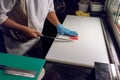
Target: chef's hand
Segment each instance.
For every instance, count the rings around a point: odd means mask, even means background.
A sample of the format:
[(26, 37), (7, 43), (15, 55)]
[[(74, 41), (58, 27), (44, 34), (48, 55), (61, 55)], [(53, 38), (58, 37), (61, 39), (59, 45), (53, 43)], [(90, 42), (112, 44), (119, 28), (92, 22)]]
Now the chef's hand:
[(60, 23), (57, 27), (58, 34), (62, 35), (73, 36), (78, 36), (78, 33), (74, 31), (72, 31), (66, 28), (61, 24)]
[(27, 36), (25, 37), (29, 39), (38, 38), (36, 37), (43, 35), (41, 34), (36, 30), (34, 28), (26, 27), (27, 28), (23, 30), (24, 37), (25, 36)]

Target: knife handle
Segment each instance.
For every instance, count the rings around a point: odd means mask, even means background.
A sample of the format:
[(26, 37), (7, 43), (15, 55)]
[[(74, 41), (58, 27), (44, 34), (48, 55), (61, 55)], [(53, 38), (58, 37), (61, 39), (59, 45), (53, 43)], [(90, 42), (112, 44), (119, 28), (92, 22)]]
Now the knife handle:
[(6, 67), (4, 65), (0, 65), (0, 70), (6, 70)]

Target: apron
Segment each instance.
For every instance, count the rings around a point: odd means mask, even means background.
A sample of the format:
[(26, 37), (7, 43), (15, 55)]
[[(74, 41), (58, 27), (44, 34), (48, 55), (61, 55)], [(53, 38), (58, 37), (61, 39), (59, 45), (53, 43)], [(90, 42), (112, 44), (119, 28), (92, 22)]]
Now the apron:
[[(41, 19), (39, 23), (39, 20), (37, 18), (37, 14), (33, 13), (36, 11), (33, 11), (37, 8), (33, 7), (36, 5), (34, 4), (30, 4), (35, 2), (33, 1), (35, 0), (18, 0), (18, 1), (12, 11), (7, 14), (10, 18), (11, 19), (17, 22), (18, 23), (29, 26), (30, 27), (34, 28), (40, 32), (42, 32), (44, 22), (48, 12), (44, 12), (46, 13), (44, 14), (42, 19)], [(22, 35), (17, 32), (12, 30), (8, 30), (8, 34), (9, 33), (15, 38), (18, 40), (23, 41), (25, 40), (25, 42), (23, 43), (20, 42), (12, 39), (6, 36), (4, 36), (5, 38), (5, 42), (6, 48), (8, 53), (12, 54), (23, 55), (37, 42), (41, 39), (39, 38), (41, 37), (35, 38), (26, 42), (27, 39), (25, 39), (24, 35)], [(45, 10), (47, 11), (47, 8), (44, 8), (46, 9), (42, 9)], [(39, 18), (39, 13), (38, 16)], [(46, 4), (45, 6), (47, 6)], [(44, 3), (44, 0), (43, 1)], [(18, 14), (20, 15), (17, 15)], [(28, 16), (29, 15), (31, 16)]]

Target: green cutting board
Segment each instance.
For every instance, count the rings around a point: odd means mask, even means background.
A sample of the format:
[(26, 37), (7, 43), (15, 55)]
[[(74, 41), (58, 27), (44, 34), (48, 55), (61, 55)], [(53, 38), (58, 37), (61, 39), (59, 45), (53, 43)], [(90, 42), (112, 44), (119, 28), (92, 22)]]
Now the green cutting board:
[(7, 74), (4, 73), (4, 70), (0, 70), (0, 80), (37, 80), (40, 74), (41, 70), (43, 67), (45, 63), (45, 60), (43, 59), (33, 58), (24, 56), (20, 56), (12, 54), (4, 54), (0, 53), (0, 65), (3, 65), (14, 68), (18, 68), (28, 70), (32, 70), (38, 73), (36, 75), (34, 78), (20, 76), (16, 76)]

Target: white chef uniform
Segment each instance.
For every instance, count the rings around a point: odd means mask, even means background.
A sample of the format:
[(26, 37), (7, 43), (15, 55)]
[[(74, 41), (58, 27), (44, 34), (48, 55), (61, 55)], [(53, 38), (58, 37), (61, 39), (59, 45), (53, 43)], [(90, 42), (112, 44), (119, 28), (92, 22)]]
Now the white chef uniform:
[[(41, 33), (43, 29), (44, 22), (47, 16), (48, 12), (54, 11), (54, 9), (53, 0), (0, 0), (0, 24), (4, 23), (8, 17), (17, 22), (21, 24), (26, 25), (35, 29), (39, 32)], [(22, 55), (28, 50), (35, 44), (35, 42), (39, 40), (39, 38), (36, 38), (28, 41), (24, 43), (18, 42), (19, 41), (14, 41), (14, 40), (6, 36), (5, 37), (5, 43), (7, 50), (8, 54), (9, 53), (15, 54)], [(16, 37), (14, 32), (10, 32), (12, 36)], [(23, 21), (26, 20), (28, 21)]]

